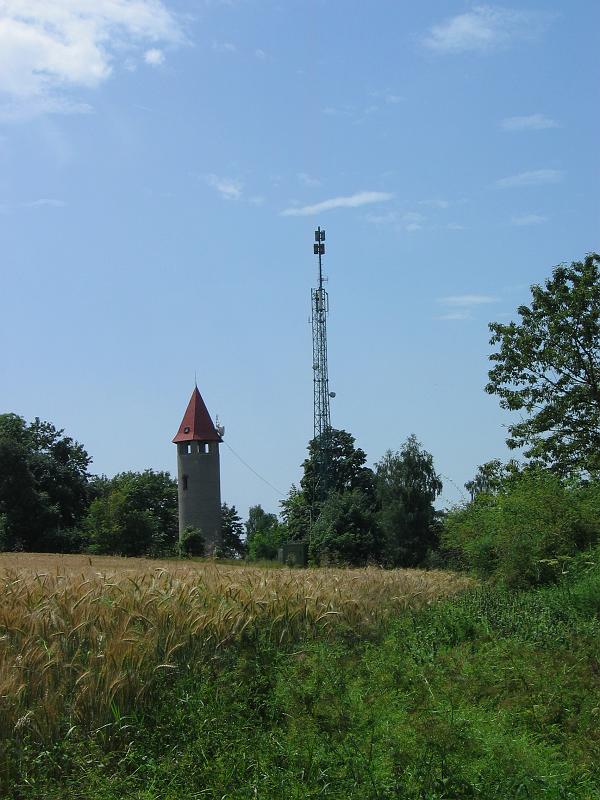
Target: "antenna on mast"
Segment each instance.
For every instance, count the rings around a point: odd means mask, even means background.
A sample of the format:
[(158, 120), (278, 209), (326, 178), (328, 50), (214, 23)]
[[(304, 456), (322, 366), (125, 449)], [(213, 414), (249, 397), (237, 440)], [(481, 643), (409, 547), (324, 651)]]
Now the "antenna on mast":
[(328, 293), (323, 287), (322, 257), (325, 253), (325, 231), (319, 227), (315, 232), (314, 254), (318, 256), (318, 288), (311, 289), (311, 312), (313, 357), (313, 380), (314, 440), (316, 451), (316, 469), (314, 492), (314, 499), (318, 501), (325, 499), (331, 487), (331, 438), (330, 397), (334, 397), (335, 393), (329, 391), (327, 344), (327, 316), (329, 309)]

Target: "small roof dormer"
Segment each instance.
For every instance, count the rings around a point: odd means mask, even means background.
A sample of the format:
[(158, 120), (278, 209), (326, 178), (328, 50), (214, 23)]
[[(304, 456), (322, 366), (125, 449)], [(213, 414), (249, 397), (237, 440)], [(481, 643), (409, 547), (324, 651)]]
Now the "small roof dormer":
[(221, 442), (222, 439), (213, 423), (209, 413), (196, 385), (192, 394), (179, 429), (176, 435), (173, 439), (173, 443), (177, 443), (193, 441), (214, 442)]

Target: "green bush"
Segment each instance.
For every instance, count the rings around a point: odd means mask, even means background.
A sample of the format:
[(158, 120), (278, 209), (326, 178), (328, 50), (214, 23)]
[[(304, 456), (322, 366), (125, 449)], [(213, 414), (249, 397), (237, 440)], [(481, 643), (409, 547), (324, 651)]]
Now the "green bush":
[(600, 536), (600, 490), (597, 483), (575, 484), (566, 482), (547, 470), (529, 468), (509, 478), (496, 494), (480, 493), (467, 505), (452, 511), (446, 516), (443, 545), (459, 552), (467, 566), (483, 577), (493, 576), (513, 588), (523, 588), (555, 582), (564, 573), (569, 562), (578, 552), (595, 543)]
[(201, 530), (187, 525), (183, 532), (178, 547), (180, 557), (202, 557), (205, 553), (205, 540)]
[(318, 519), (313, 528), (309, 548), (309, 557), (313, 562), (326, 564), (364, 565), (370, 561), (379, 559), (381, 553), (382, 537), (375, 515), (370, 497), (363, 491), (357, 489), (341, 494), (335, 493), (330, 495), (324, 504)]

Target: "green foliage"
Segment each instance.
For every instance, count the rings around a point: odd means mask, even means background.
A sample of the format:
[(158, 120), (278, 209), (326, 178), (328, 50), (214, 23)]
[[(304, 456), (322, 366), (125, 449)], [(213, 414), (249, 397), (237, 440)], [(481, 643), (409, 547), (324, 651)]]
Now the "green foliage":
[(227, 558), (241, 558), (245, 553), (245, 545), (242, 538), (244, 528), (240, 517), (234, 505), (228, 507), (227, 503), (223, 503), (221, 509), (221, 531), (222, 541), (219, 550), (220, 557)]
[(423, 564), (429, 551), (436, 547), (438, 539), (438, 526), (433, 502), (442, 490), (442, 481), (435, 471), (432, 455), (423, 449), (415, 436), (411, 435), (403, 445), (399, 453), (388, 450), (380, 462), (376, 463), (376, 489), (379, 508), (378, 519), (385, 541), (385, 560), (394, 565), (409, 567)]
[(281, 501), (281, 513), (287, 533), (287, 537), (291, 540), (302, 541), (308, 538), (314, 511), (305, 492), (294, 485), (292, 485), (289, 492), (288, 497)]
[[(328, 434), (327, 443), (330, 469), (327, 484), (327, 494), (340, 494), (359, 490), (374, 499), (374, 478), (372, 470), (365, 466), (367, 454), (360, 448), (355, 447), (355, 439), (351, 434), (343, 430), (331, 429)], [(308, 450), (309, 455), (302, 464), (303, 472), (299, 490), (293, 486), (287, 499), (282, 501), (282, 515), (288, 530), (289, 539), (297, 540), (307, 539), (311, 523), (318, 518), (324, 501), (318, 482), (320, 470), (318, 456), (319, 451), (317, 439), (309, 441)]]
[(312, 530), (309, 548), (309, 557), (313, 562), (326, 564), (363, 565), (371, 561), (377, 561), (381, 556), (381, 538), (374, 511), (372, 500), (363, 490), (355, 489), (341, 493), (331, 494), (322, 506), (320, 515)]
[(272, 560), (276, 558), (280, 547), (287, 535), (287, 530), (280, 525), (275, 514), (265, 512), (260, 505), (250, 507), (248, 519), (245, 523), (247, 554), (250, 561), (264, 560)]
[(99, 495), (91, 504), (84, 525), (89, 538), (90, 552), (129, 556), (169, 554), (176, 550), (178, 538), (177, 500), (177, 484), (168, 473), (147, 470), (143, 472), (123, 472), (109, 480), (104, 479), (95, 485)]
[(495, 494), (481, 492), (468, 504), (449, 513), (445, 521), (444, 544), (460, 553), (466, 565), (483, 576), (492, 576), (512, 587), (521, 588), (553, 582), (557, 580), (576, 553), (594, 543), (600, 536), (600, 485), (596, 483), (574, 484), (562, 480), (555, 474), (543, 469), (531, 467), (520, 473), (513, 473)]
[(476, 475), (472, 480), (465, 483), (464, 486), (470, 494), (472, 501), (479, 493), (494, 494), (502, 488), (504, 481), (512, 475), (520, 470), (518, 462), (514, 460), (510, 460), (507, 464), (503, 464), (499, 459), (494, 459), (478, 467)]
[(49, 423), (36, 418), (31, 424), (15, 414), (2, 414), (0, 418), (0, 548), (6, 550), (61, 551), (81, 548), (78, 530), (88, 505), (88, 469), (90, 458), (82, 446)]
[(181, 557), (202, 557), (205, 553), (205, 540), (202, 532), (198, 529), (188, 525), (184, 529), (178, 544), (178, 552)]
[(270, 560), (277, 558), (278, 550), (286, 539), (287, 530), (282, 526), (278, 524), (264, 531), (259, 530), (255, 533), (248, 545), (248, 556), (251, 561)]
[(500, 349), (489, 357), (496, 364), (490, 371), (486, 392), (499, 395), (501, 407), (514, 411), (525, 412), (529, 415), (509, 427), (510, 438), (506, 441), (510, 447), (528, 446), (526, 455), (553, 467), (564, 474), (575, 471), (596, 472), (600, 469), (600, 256), (592, 253), (583, 261), (557, 267), (543, 288), (537, 284), (531, 287), (532, 305), (519, 307), (520, 323), (490, 323), (491, 343)]
[(68, 796), (91, 800), (229, 798), (357, 800), (490, 800), (517, 798), (532, 800), (590, 800), (600, 795), (600, 739), (598, 723), (598, 643), (600, 639), (600, 554), (588, 554), (569, 581), (553, 587), (518, 593), (487, 585), (419, 612), (405, 613), (367, 639), (341, 635), (323, 640), (307, 638), (287, 646), (271, 641), (265, 631), (253, 630), (235, 650), (224, 650), (218, 659), (187, 666), (157, 684), (152, 703), (129, 718), (120, 717), (117, 708), (108, 730), (89, 734), (65, 722), (65, 739), (53, 747), (32, 741), (6, 755), (15, 765), (14, 776), (6, 792), (7, 800), (58, 800)]

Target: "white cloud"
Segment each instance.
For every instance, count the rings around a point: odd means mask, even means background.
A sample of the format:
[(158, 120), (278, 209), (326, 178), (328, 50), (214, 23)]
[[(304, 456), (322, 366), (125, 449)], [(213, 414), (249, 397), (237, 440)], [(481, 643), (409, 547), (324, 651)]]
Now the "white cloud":
[(416, 212), (408, 212), (403, 215), (400, 220), (400, 224), (408, 233), (422, 229), (425, 218), (424, 216)]
[(450, 203), (446, 200), (439, 198), (433, 198), (435, 199), (423, 200), (419, 201), (419, 205), (425, 206), (437, 209), (446, 209), (449, 207)]
[(65, 207), (66, 203), (61, 200), (53, 198), (42, 198), (32, 201), (21, 203), (22, 207), (34, 208), (43, 207), (51, 207), (56, 208)]
[(155, 48), (153, 48), (146, 51), (144, 55), (144, 59), (147, 64), (154, 66), (158, 66), (164, 63), (165, 58), (164, 54), (162, 50)]
[(480, 5), (467, 12), (455, 16), (431, 28), (423, 42), (426, 47), (438, 53), (484, 52), (508, 45), (515, 39), (530, 38), (538, 33), (548, 18), (548, 14), (523, 11), (485, 5)]
[(439, 298), (437, 302), (445, 306), (461, 308), (468, 308), (481, 305), (498, 302), (498, 298), (489, 295), (471, 294), (465, 294), (461, 295), (456, 295)]
[(255, 57), (260, 60), (266, 60), (267, 58), (267, 54), (263, 49), (259, 48), (256, 48), (254, 52)]
[(536, 214), (530, 214), (512, 218), (511, 224), (517, 226), (529, 226), (541, 224), (545, 223), (547, 221), (547, 217)]
[(560, 127), (557, 122), (539, 113), (526, 116), (516, 116), (503, 119), (500, 124), (503, 129), (507, 131), (540, 130)]
[(464, 225), (457, 223), (452, 222), (447, 224), (443, 227), (447, 230), (454, 231), (462, 231), (466, 229)]
[(220, 177), (214, 174), (210, 174), (205, 176), (206, 184), (215, 189), (220, 194), (223, 199), (232, 200), (230, 199), (238, 200), (242, 198), (243, 183), (235, 179)]
[(366, 218), (368, 222), (378, 225), (388, 225), (397, 224), (399, 219), (399, 214), (395, 211), (389, 211), (382, 214), (368, 214)]
[(321, 181), (317, 178), (310, 175), (304, 172), (301, 172), (296, 175), (299, 181), (306, 186), (313, 187), (321, 185)]
[(527, 171), (503, 178), (496, 181), (496, 186), (500, 188), (513, 188), (553, 184), (560, 182), (564, 174), (562, 171), (554, 169), (541, 169), (539, 170)]
[(498, 302), (498, 298), (491, 295), (469, 294), (442, 297), (437, 299), (438, 304), (448, 307), (448, 311), (436, 318), (440, 320), (451, 321), (456, 321), (473, 319), (472, 310), (476, 307), (493, 303)]
[(212, 45), (212, 49), (216, 52), (225, 53), (234, 53), (238, 51), (236, 45), (230, 42), (223, 42), (213, 41)]
[(134, 51), (147, 42), (177, 43), (184, 39), (175, 19), (160, 0), (10, 0), (3, 0), (0, 6), (0, 112), (4, 119), (15, 119), (47, 112), (71, 113), (89, 110), (89, 106), (72, 100), (64, 93), (77, 88), (94, 88), (111, 76), (116, 56)]
[(437, 317), (438, 320), (454, 321), (472, 319), (472, 314), (468, 311), (452, 311)]
[(280, 213), (283, 216), (310, 216), (325, 211), (340, 208), (354, 208), (373, 203), (384, 202), (393, 198), (392, 193), (372, 191), (362, 191), (349, 196), (342, 196), (328, 199), (316, 204), (297, 208), (295, 207), (286, 209)]
[(5, 213), (20, 209), (51, 208), (61, 208), (67, 205), (65, 201), (54, 198), (41, 198), (36, 200), (11, 203), (6, 203), (0, 204), (0, 212)]
[(383, 214), (368, 214), (366, 218), (368, 222), (378, 225), (393, 225), (398, 231), (412, 232), (417, 231), (422, 229), (427, 218), (418, 212), (406, 212), (390, 211)]

